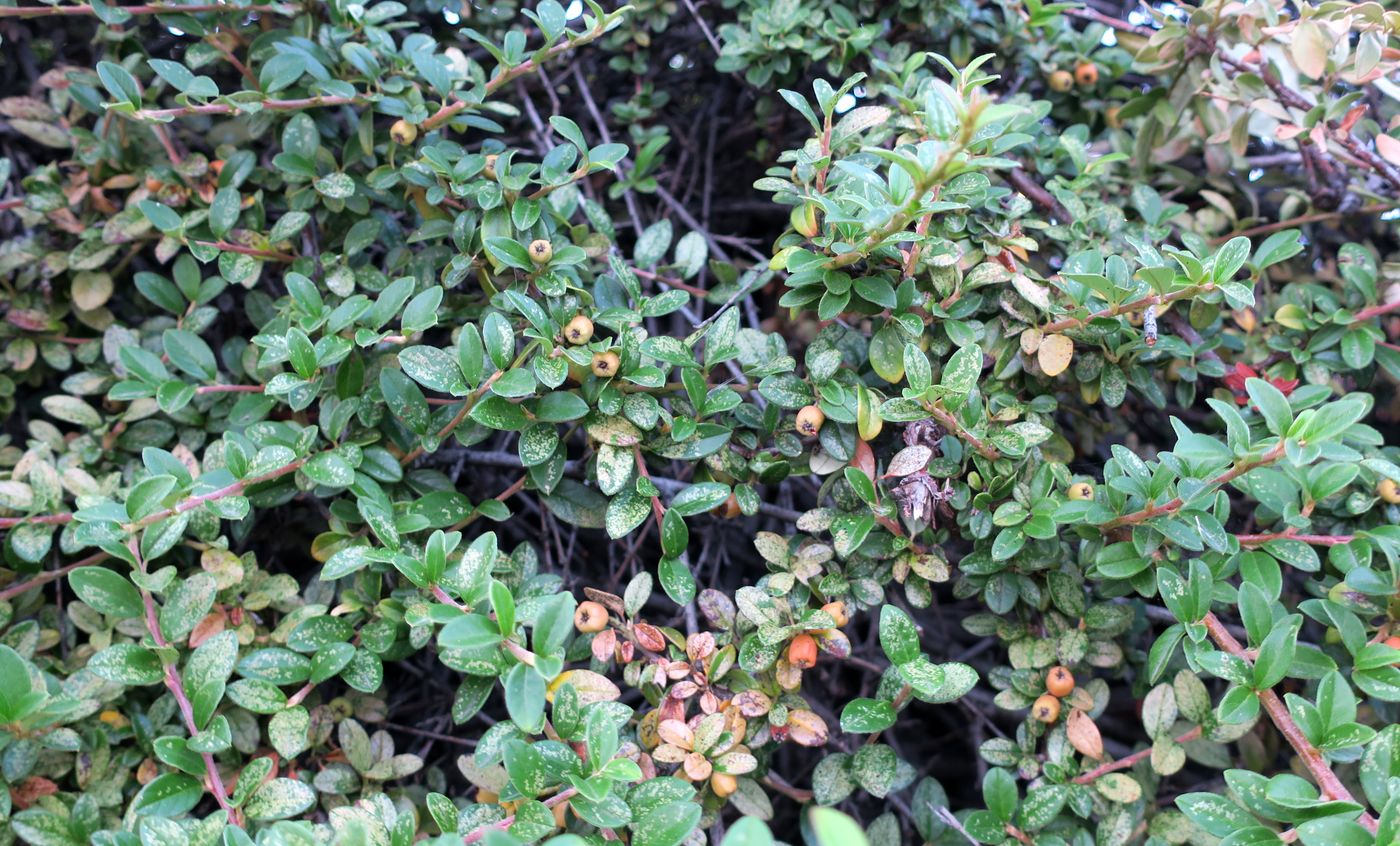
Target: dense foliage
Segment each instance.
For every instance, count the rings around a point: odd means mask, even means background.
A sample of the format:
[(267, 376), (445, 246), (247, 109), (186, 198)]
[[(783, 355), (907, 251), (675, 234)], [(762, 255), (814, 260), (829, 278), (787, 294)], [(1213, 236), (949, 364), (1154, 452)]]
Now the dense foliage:
[(1400, 207), (1400, 13), (1375, 2), (1218, 1), (1144, 8), (1019, 0), (640, 0), (632, 7), (397, 0), (130, 6), (0, 4), (0, 534), (0, 844), (603, 844), (901, 844), (1339, 846), (1400, 844), (1400, 264), (1393, 264)]

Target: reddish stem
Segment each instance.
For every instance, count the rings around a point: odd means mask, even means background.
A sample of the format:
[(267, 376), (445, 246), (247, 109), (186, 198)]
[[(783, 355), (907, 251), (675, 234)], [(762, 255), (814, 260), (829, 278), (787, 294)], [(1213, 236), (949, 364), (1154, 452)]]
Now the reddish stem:
[(1372, 318), (1400, 309), (1400, 300), (1393, 302), (1385, 303), (1369, 307), (1358, 311), (1349, 325), (1354, 326), (1358, 325)]
[(10, 586), (0, 591), (0, 601), (6, 601), (61, 578), (76, 569), (86, 566), (97, 564), (109, 557), (105, 551), (93, 555), (55, 570), (45, 572), (28, 580)]
[[(1155, 517), (1176, 512), (1184, 505), (1184, 499), (1177, 497), (1161, 505), (1150, 505), (1136, 512), (1121, 516), (1100, 525), (1100, 529), (1106, 532), (1123, 526), (1134, 525)], [(1257, 459), (1241, 462), (1207, 482), (1209, 487), (1219, 487), (1256, 468), (1274, 463), (1285, 454), (1284, 442), (1280, 443)]]
[[(1149, 747), (1112, 762), (1103, 764), (1073, 779), (1075, 784), (1088, 784), (1103, 775), (1116, 771), (1129, 768), (1151, 755), (1153, 750)], [(1199, 725), (1173, 739), (1177, 743), (1185, 743), (1199, 738), (1202, 734), (1202, 729)]]
[(451, 606), (460, 610), (467, 610), (466, 606), (454, 598), (443, 589), (440, 585), (434, 584), (431, 591), (434, 597), (443, 603)]
[(644, 270), (634, 267), (633, 272), (640, 277), (659, 282), (672, 288), (676, 288), (703, 299), (710, 293), (704, 289), (688, 284), (681, 280)]
[(1067, 317), (1040, 327), (1043, 332), (1048, 334), (1081, 327), (1098, 318), (1106, 318), (1143, 310), (1150, 306), (1165, 304), (1210, 290), (1214, 284), (1207, 283), (1199, 286), (1190, 286), (1165, 294), (1150, 295), (1131, 302), (1105, 308), (1082, 317)]
[[(223, 3), (176, 5), (155, 4), (112, 7), (110, 11), (127, 13), (132, 16), (184, 13), (228, 12), (247, 13), (283, 13), (287, 7), (279, 5), (239, 6)], [(0, 18), (33, 18), (53, 16), (95, 16), (95, 10), (89, 5), (57, 7), (0, 7)]]
[(289, 463), (257, 476), (247, 478), (207, 493), (189, 497), (178, 502), (172, 507), (158, 511), (127, 525), (128, 530), (135, 531), (196, 508), (204, 504), (242, 493), (246, 489), (261, 483), (274, 480), (295, 471), (305, 464), (308, 458), (298, 458)]
[[(1336, 800), (1360, 804), (1330, 768), (1324, 756), (1305, 736), (1278, 695), (1271, 688), (1256, 691), (1262, 706), (1274, 724), (1302, 761), (1325, 797)], [(1249, 661), (1244, 648), (1213, 613), (1207, 613), (1204, 620), (1209, 635), (1222, 650), (1242, 660)], [(1373, 835), (1377, 830), (1377, 820), (1364, 811), (1357, 821)]]
[(207, 246), (214, 247), (223, 251), (238, 253), (283, 263), (291, 263), (297, 260), (297, 256), (270, 250), (263, 250), (234, 243), (220, 240), (221, 241), (196, 241), (201, 246)]
[[(504, 371), (497, 371), (489, 377), (463, 401), (462, 407), (446, 425), (436, 433), (436, 439), (440, 441), (450, 435), (453, 430), (464, 421), (476, 404), (489, 389), (492, 384), (503, 375)], [(425, 449), (420, 445), (404, 455), (400, 460), (401, 465), (406, 466), (425, 453)]]
[[(663, 531), (663, 521), (665, 509), (657, 495), (651, 498), (652, 509), (658, 532)], [(650, 476), (639, 446), (633, 446), (634, 457), (639, 475), (650, 480)]]
[[(351, 97), (339, 96), (321, 96), (283, 100), (275, 99), (262, 101), (259, 105), (263, 110), (282, 111), (292, 111), (324, 106), (350, 105), (365, 102), (365, 97), (356, 95)], [(191, 115), (233, 114), (238, 110), (233, 105), (218, 103), (162, 109), (148, 109), (135, 112), (130, 115), (136, 119), (153, 119), (162, 120)]]
[(288, 699), (286, 703), (286, 707), (292, 707), (301, 703), (315, 688), (315, 683), (308, 682)]
[(1354, 539), (1354, 535), (1320, 535), (1300, 534), (1295, 530), (1290, 529), (1280, 532), (1257, 534), (1236, 535), (1242, 546), (1258, 546), (1273, 540), (1284, 539), (1296, 540), (1313, 545), (1326, 546), (1343, 545), (1350, 542)]
[(1282, 230), (1309, 223), (1321, 222), (1341, 218), (1349, 214), (1353, 215), (1376, 214), (1392, 210), (1397, 207), (1391, 203), (1369, 204), (1353, 212), (1317, 212), (1247, 228), (1211, 239), (1213, 245), (1221, 244), (1233, 237), (1250, 237)]
[[(182, 679), (176, 663), (169, 663), (164, 667), (164, 683), (176, 702), (187, 730), (192, 738), (200, 732), (195, 718), (192, 705), (184, 690)], [(201, 753), (207, 772), (209, 787), (220, 807), (227, 813), (230, 825), (241, 826), (241, 812), (230, 804), (227, 790), (211, 753)], [(171, 648), (171, 644), (166, 640), (160, 628), (155, 601), (150, 592), (144, 588), (140, 588), (145, 611), (147, 629), (156, 646), (163, 649)], [(127, 544), (137, 562), (137, 566), (144, 575), (146, 570), (145, 561), (140, 557), (140, 544), (134, 538)]]
[(15, 526), (28, 524), (37, 525), (61, 525), (72, 521), (73, 517), (72, 513), (60, 513), (58, 514), (23, 517), (14, 517), (0, 518), (0, 529), (11, 528)]
[(264, 385), (209, 385), (196, 388), (196, 394), (225, 393), (239, 392), (252, 393), (263, 393), (265, 389)]
[[(590, 42), (601, 36), (607, 30), (607, 21), (603, 20), (591, 31), (575, 37), (569, 37), (545, 51), (539, 62), (533, 59), (497, 72), (485, 85), (485, 94), (489, 96), (514, 79), (534, 71), (539, 64), (576, 47)], [(476, 104), (461, 100), (454, 101), (442, 107), (419, 127), (424, 131), (430, 131), (452, 119), (455, 115)]]

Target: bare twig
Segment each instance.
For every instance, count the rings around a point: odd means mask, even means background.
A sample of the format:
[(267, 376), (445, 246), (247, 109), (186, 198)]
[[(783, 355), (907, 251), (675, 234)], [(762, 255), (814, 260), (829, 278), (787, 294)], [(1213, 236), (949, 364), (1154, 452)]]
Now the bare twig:
[(1022, 168), (1017, 167), (1006, 172), (1005, 176), (1007, 180), (1015, 189), (1033, 202), (1046, 210), (1059, 222), (1065, 224), (1073, 223), (1074, 219), (1059, 201), (1043, 186)]

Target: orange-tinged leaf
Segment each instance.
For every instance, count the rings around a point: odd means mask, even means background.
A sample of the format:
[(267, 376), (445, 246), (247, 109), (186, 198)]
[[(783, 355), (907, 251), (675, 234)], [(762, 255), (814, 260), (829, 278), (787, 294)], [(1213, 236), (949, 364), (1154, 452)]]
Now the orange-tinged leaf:
[(1393, 164), (1400, 165), (1400, 140), (1386, 134), (1378, 134), (1375, 140), (1378, 151), (1382, 157)]
[(1071, 745), (1080, 753), (1092, 759), (1097, 760), (1102, 758), (1104, 753), (1103, 744), (1100, 732), (1093, 720), (1083, 710), (1073, 709), (1070, 714), (1067, 724), (1067, 737)]

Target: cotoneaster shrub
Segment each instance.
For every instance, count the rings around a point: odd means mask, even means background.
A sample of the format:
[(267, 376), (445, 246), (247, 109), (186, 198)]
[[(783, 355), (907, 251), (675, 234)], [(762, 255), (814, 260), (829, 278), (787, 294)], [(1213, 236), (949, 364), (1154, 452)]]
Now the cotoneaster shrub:
[(1216, 2), (1135, 9), (1015, 0), (747, 0), (474, 6), (435, 0), (126, 6), (0, 5), (0, 286), (0, 531), (0, 844), (214, 844), (903, 844), (1362, 846), (1400, 843), (1400, 449), (1400, 275), (1394, 219), (1400, 207), (1399, 13), (1377, 3)]

